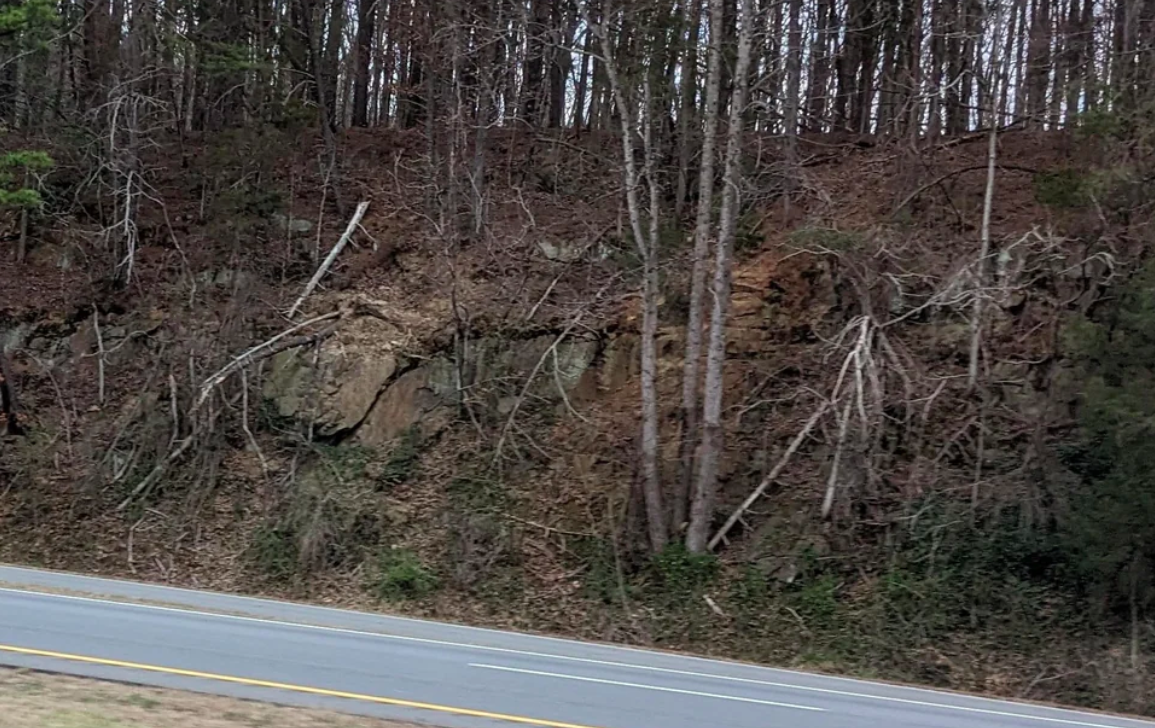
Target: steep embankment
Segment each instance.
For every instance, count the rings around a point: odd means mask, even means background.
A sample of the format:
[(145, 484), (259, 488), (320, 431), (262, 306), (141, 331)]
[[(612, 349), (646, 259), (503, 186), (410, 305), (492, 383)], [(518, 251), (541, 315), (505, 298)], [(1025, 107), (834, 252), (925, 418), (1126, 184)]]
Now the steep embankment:
[[(1008, 133), (1001, 151), (988, 283), (976, 284), (986, 139), (955, 140), (918, 150), (900, 144), (858, 148), (811, 139), (788, 206), (778, 197), (783, 171), (769, 166), (751, 174), (735, 278), (727, 376), (727, 444), (719, 523), (773, 470), (771, 487), (734, 528), (718, 562), (671, 551), (652, 561), (636, 549), (640, 515), (633, 489), (637, 416), (635, 263), (623, 226), (612, 139), (494, 138), (485, 225), (454, 237), (424, 213), (432, 188), (406, 135), (355, 135), (345, 140), (341, 206), (370, 201), (361, 234), (296, 321), (319, 320), (240, 357), (295, 325), (282, 315), (345, 225), (307, 153), (287, 159), (281, 150), (301, 141), (273, 134), (198, 139), (179, 170), (160, 153), (151, 168), (158, 202), (141, 208), (135, 280), (121, 291), (90, 282), (102, 261), (99, 213), (82, 209), (43, 230), (27, 264), (0, 263), (0, 324), (31, 433), (3, 443), (0, 558), (110, 574), (383, 608), (444, 618), (697, 650), (798, 666), (845, 670), (1001, 694), (1147, 711), (1145, 667), (1125, 656), (1126, 640), (1090, 632), (1081, 594), (1044, 575), (1057, 561), (1043, 545), (1072, 477), (1053, 448), (1070, 430), (1078, 384), (1059, 344), (1065, 321), (1084, 315), (1114, 271), (1134, 260), (1147, 232), (1134, 220), (1117, 220), (1072, 192), (1095, 149), (1060, 136)], [(673, 468), (686, 295), (683, 235), (669, 233), (659, 349), (667, 463)], [(967, 384), (976, 297), (986, 312), (979, 385)]]

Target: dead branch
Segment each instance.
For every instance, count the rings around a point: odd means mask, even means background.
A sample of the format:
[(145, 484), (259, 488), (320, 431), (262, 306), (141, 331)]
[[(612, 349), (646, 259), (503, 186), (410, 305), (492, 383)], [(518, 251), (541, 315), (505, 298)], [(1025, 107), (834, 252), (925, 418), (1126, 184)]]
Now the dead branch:
[(98, 401), (102, 406), (105, 402), (105, 358), (106, 354), (104, 346), (102, 334), (99, 321), (99, 309), (94, 305), (93, 322), (93, 326), (97, 344), (98, 386)]
[(821, 510), (821, 516), (824, 520), (829, 517), (832, 509), (837, 486), (840, 465), (851, 418), (850, 413), (853, 400), (848, 398), (838, 418), (839, 429), (831, 469), (827, 479), (827, 483)]
[(266, 458), (249, 425), (249, 386), (247, 374), (247, 370), (243, 368), (240, 370), (242, 382), (242, 428), (251, 446), (258, 457), (265, 478), (268, 479), (270, 469)]
[(287, 316), (291, 319), (327, 272), (355, 232), (369, 204), (369, 201), (362, 201), (358, 205), (343, 234), (330, 251), (289, 311)]
[(522, 403), (526, 398), (528, 391), (549, 356), (555, 353), (557, 347), (569, 334), (577, 324), (583, 312), (579, 312), (578, 315), (574, 316), (563, 330), (540, 357), (524, 383), (512, 407), (496, 446), (493, 458), (495, 466), (499, 461), (509, 432)]
[(291, 335), (309, 326), (325, 321), (341, 319), (348, 315), (348, 309), (340, 309), (308, 320), (290, 327), (269, 339), (243, 352), (203, 382), (199, 389), (199, 394), (189, 413), (198, 411), (213, 389), (226, 379), (233, 372), (256, 361), (267, 358), (281, 351), (314, 342), (331, 334), (336, 328), (331, 325), (317, 334), (285, 340)]
[[(978, 262), (977, 285), (981, 287), (986, 284), (987, 260), (990, 254), (991, 238), (991, 220), (996, 173), (998, 141), (997, 124), (991, 127), (988, 149), (987, 175), (982, 216), (980, 251)], [(968, 390), (973, 390), (977, 383), (979, 359), (983, 326), (983, 306), (984, 300), (982, 296), (975, 296), (972, 322), (972, 333), (968, 366)]]
[[(984, 163), (977, 165), (971, 165), (946, 173), (923, 185), (910, 194), (894, 207), (891, 213), (891, 217), (895, 216), (916, 199), (928, 190), (952, 178), (968, 172), (987, 169), (988, 165)], [(998, 169), (1002, 170), (1019, 172), (1033, 175), (1039, 173), (1036, 169), (1019, 165), (998, 164)]]
[[(215, 388), (231, 374), (244, 367), (288, 349), (315, 343), (333, 334), (342, 319), (351, 313), (353, 309), (340, 309), (295, 325), (240, 354), (204, 381), (199, 388), (199, 394), (185, 417), (193, 423), (191, 432), (174, 447), (178, 423), (174, 420), (174, 440), (170, 445), (169, 452), (157, 462), (149, 473), (117, 507), (118, 512), (122, 510), (143, 493), (147, 493), (163, 476), (171, 464), (181, 459), (198, 439), (203, 426), (194, 418)], [(288, 338), (294, 333), (308, 326), (331, 320), (335, 322), (313, 334)]]
[(742, 516), (764, 493), (777, 478), (820, 419), (830, 406), (830, 402), (823, 402), (807, 421), (774, 467), (763, 479), (755, 489), (731, 515), (709, 542), (708, 549), (713, 550), (725, 537)]

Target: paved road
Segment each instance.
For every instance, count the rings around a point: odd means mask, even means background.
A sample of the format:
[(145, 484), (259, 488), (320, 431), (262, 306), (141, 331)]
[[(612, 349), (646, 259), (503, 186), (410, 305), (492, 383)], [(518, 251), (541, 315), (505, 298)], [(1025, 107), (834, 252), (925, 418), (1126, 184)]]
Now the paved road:
[(1151, 722), (653, 652), (242, 597), (0, 566), (0, 664), (338, 710), (454, 728), (509, 728), (515, 724), (551, 728), (1063, 728), (1155, 728)]

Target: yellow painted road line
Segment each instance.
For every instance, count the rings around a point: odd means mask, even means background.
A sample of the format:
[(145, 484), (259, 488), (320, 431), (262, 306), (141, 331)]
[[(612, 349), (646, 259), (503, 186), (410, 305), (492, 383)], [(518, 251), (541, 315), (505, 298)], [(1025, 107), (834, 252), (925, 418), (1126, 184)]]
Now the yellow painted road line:
[(0, 645), (0, 651), (25, 655), (66, 660), (99, 665), (124, 668), (266, 688), (277, 689), (309, 694), (368, 702), (386, 705), (431, 711), (463, 716), (504, 721), (543, 728), (596, 728), (591, 726), (568, 723), (413, 701), (269, 681), (182, 669), (43, 650), (4, 645)]

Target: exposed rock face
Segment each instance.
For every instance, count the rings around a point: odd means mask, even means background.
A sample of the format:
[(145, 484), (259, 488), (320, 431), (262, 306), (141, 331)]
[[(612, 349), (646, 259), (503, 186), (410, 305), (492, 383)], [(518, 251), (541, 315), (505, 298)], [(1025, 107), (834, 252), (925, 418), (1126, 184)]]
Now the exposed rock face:
[(419, 426), (422, 434), (428, 436), (437, 433), (450, 423), (454, 414), (453, 406), (456, 396), (452, 361), (438, 358), (404, 373), (387, 387), (358, 431), (357, 438), (362, 444), (375, 447), (387, 445), (411, 426)]
[[(263, 392), (284, 418), (313, 419), (321, 436), (354, 433), (360, 443), (378, 448), (389, 444), (404, 431), (417, 424), (425, 437), (437, 433), (456, 417), (459, 396), (457, 367), (450, 356), (436, 356), (411, 366), (399, 351), (403, 337), (389, 326), (378, 322), (371, 331), (363, 323), (353, 335), (343, 332), (316, 354), (311, 350), (291, 350), (275, 355)], [(591, 338), (570, 338), (554, 346), (554, 335), (542, 335), (524, 341), (487, 336), (470, 345), (461, 376), (485, 408), (500, 414), (501, 403), (520, 394), (526, 378), (537, 371), (529, 393), (538, 400), (553, 401), (580, 388), (599, 352), (599, 341)]]
[(363, 422), (383, 390), (398, 371), (398, 357), (394, 352), (402, 338), (400, 332), (387, 324), (374, 320), (357, 322), (321, 348), (320, 352), (298, 349), (288, 350), (273, 357), (272, 370), (265, 381), (263, 395), (274, 402), (281, 416), (314, 420), (319, 435), (330, 436), (355, 429)]
[(777, 343), (800, 332), (818, 327), (819, 323), (837, 304), (832, 275), (826, 262), (808, 254), (783, 257), (780, 251), (770, 250), (758, 255), (735, 271), (730, 319), (727, 328), (727, 349), (734, 354), (759, 354), (772, 350)]

